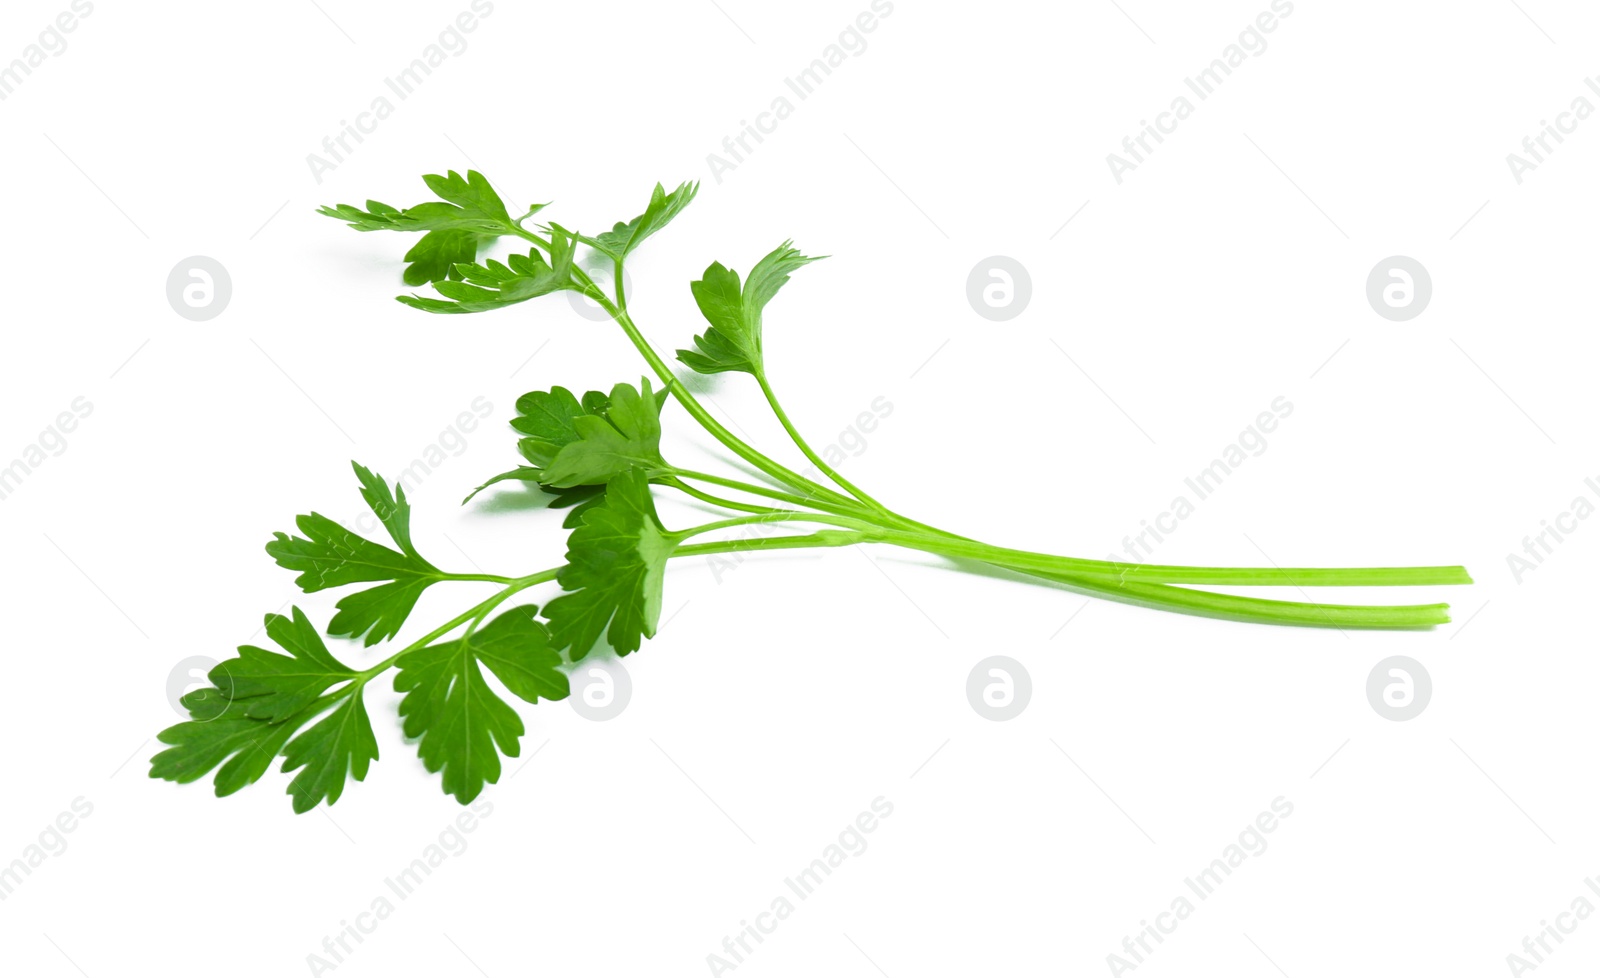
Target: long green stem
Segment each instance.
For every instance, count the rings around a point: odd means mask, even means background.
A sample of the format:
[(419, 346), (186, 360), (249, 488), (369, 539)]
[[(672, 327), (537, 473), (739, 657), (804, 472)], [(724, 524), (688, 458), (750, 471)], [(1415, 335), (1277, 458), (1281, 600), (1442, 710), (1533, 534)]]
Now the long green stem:
[[(813, 450), (788, 417), (763, 371), (754, 374), (772, 410), (797, 447), (818, 469), (897, 526), (912, 529), (885, 536), (885, 541), (931, 552), (974, 558), (1031, 573), (1070, 575), (1075, 579), (1108, 580), (1118, 585), (1145, 584), (1282, 585), (1301, 586), (1374, 586), (1471, 583), (1463, 567), (1358, 568), (1235, 568), (1124, 564), (1042, 554), (996, 547), (959, 537), (893, 512), (840, 475)], [(1192, 602), (1191, 597), (1158, 592), (1185, 606)], [(1338, 611), (1327, 610), (1322, 619), (1337, 617)], [(1308, 606), (1331, 609), (1353, 606)]]
[(1036, 571), (1021, 571), (1034, 577), (1128, 603), (1165, 610), (1176, 610), (1213, 617), (1256, 623), (1341, 628), (1403, 629), (1424, 628), (1449, 622), (1448, 604), (1440, 603), (1420, 605), (1349, 605), (1312, 602), (1295, 602), (1203, 591), (1165, 584), (1128, 583), (1115, 587), (1104, 581)]
[[(1372, 628), (1395, 629), (1423, 628), (1449, 622), (1448, 604), (1368, 606), (1286, 601), (1210, 592), (1160, 583), (1120, 582), (1101, 577), (1077, 575), (1020, 567), (1006, 561), (1003, 548), (988, 548), (987, 563), (1081, 591), (1135, 604), (1245, 622), (1339, 628)], [(889, 542), (890, 531), (875, 529), (825, 531), (807, 536), (758, 538), (679, 547), (673, 557), (736, 552), (842, 546), (870, 542)], [(934, 552), (943, 541), (929, 538), (925, 549)], [(757, 520), (729, 520), (727, 526)], [(892, 541), (905, 546), (911, 539)]]
[[(1379, 606), (1362, 606), (1277, 600), (1210, 592), (1163, 584), (1117, 583), (1104, 579), (1019, 569), (995, 560), (994, 565), (1084, 592), (1144, 606), (1245, 622), (1319, 627), (1399, 629), (1424, 628), (1449, 622), (1448, 604)], [(682, 546), (674, 553), (673, 558), (724, 553), (842, 546), (878, 541), (882, 531), (832, 530), (806, 536), (761, 538)]]
[(1199, 567), (1179, 565), (1142, 565), (1046, 555), (953, 538), (887, 530), (882, 541), (948, 556), (967, 557), (1027, 570), (1109, 580), (1118, 583), (1151, 583), (1272, 586), (1387, 586), (1459, 584), (1472, 583), (1464, 568), (1456, 566), (1379, 568), (1321, 568)]
[[(1281, 568), (1197, 567), (1182, 565), (1139, 565), (1050, 555), (993, 546), (949, 533), (890, 513), (899, 523), (918, 527), (912, 530), (892, 528), (882, 541), (948, 556), (976, 559), (1028, 573), (1055, 574), (1122, 584), (1144, 583), (1281, 586), (1383, 586), (1460, 584), (1471, 583), (1470, 575), (1460, 566), (1379, 568)], [(711, 474), (679, 470), (683, 476), (763, 495), (794, 505), (818, 506), (817, 501)], [(873, 520), (875, 515), (845, 508), (836, 515)]]
[[(1002, 548), (985, 548), (996, 552), (982, 559), (986, 564), (1116, 600), (1169, 611), (1173, 610), (1244, 622), (1342, 628), (1424, 628), (1449, 622), (1448, 604), (1351, 606), (1311, 602), (1293, 602), (1201, 591), (1164, 583), (1113, 582), (1105, 578), (1069, 574), (1009, 563)], [(978, 542), (941, 531), (934, 531), (935, 536), (972, 545)], [(1464, 573), (1464, 568), (1446, 568)]]

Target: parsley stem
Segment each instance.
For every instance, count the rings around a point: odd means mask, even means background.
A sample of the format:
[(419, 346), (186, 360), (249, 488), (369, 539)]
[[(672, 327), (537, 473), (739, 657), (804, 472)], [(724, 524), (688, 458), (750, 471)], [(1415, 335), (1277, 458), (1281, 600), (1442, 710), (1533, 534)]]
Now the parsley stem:
[(846, 546), (866, 541), (867, 535), (858, 531), (846, 530), (827, 530), (803, 536), (744, 539), (681, 546), (672, 554), (673, 558), (754, 551)]
[(1126, 583), (1116, 587), (1105, 581), (1034, 571), (1023, 571), (1028, 575), (1076, 590), (1139, 606), (1253, 623), (1319, 627), (1395, 629), (1425, 628), (1450, 622), (1447, 604), (1366, 606), (1286, 601), (1205, 591), (1165, 584)]
[[(793, 488), (816, 494), (837, 503), (849, 503), (849, 499), (791, 470), (755, 449), (729, 431), (698, 401), (644, 337), (626, 309), (605, 295), (581, 269), (574, 267), (572, 273), (587, 294), (603, 307), (618, 324), (664, 385), (698, 423), (731, 451), (772, 478)], [(618, 261), (616, 279), (619, 289), (622, 281), (622, 264)]]
[(722, 476), (674, 467), (670, 474), (674, 476), (713, 484), (788, 503), (795, 506), (809, 507), (845, 516), (872, 516), (852, 500), (845, 499), (843, 505), (831, 504), (813, 497), (807, 497)]
[[(816, 455), (787, 417), (762, 371), (756, 372), (757, 380), (780, 422), (803, 453), (819, 470), (855, 496), (855, 500), (835, 492), (773, 460), (730, 432), (704, 408), (648, 342), (627, 311), (623, 259), (614, 259), (615, 301), (608, 297), (581, 268), (574, 267), (572, 273), (584, 291), (612, 316), (667, 389), (706, 431), (741, 458), (778, 482), (806, 493), (810, 498), (794, 497), (784, 500), (836, 512), (842, 507), (853, 511), (857, 500), (901, 526), (942, 534), (935, 528), (896, 514), (845, 479)], [(550, 244), (537, 236), (522, 232), (523, 236), (550, 250)]]
[(772, 388), (763, 367), (758, 367), (754, 372), (754, 376), (768, 403), (782, 426), (805, 457), (820, 471), (867, 506), (885, 515), (892, 515), (888, 509), (839, 473), (816, 453), (792, 423)]
[[(760, 452), (726, 429), (698, 401), (644, 337), (627, 311), (623, 259), (614, 259), (615, 301), (606, 295), (582, 269), (574, 266), (571, 273), (583, 293), (595, 301), (611, 315), (660, 380), (696, 421), (716, 439), (741, 458), (774, 479), (793, 488), (816, 494), (835, 503), (851, 503), (850, 499), (789, 469)], [(549, 253), (553, 250), (549, 241), (518, 226), (513, 232)]]
[(1472, 582), (1464, 567), (1314, 568), (1246, 567), (1200, 567), (1180, 565), (1142, 565), (1048, 555), (993, 546), (952, 537), (936, 537), (888, 529), (883, 541), (943, 555), (976, 558), (1024, 570), (1112, 580), (1120, 584), (1138, 582), (1175, 584), (1325, 586), (1396, 586), (1463, 584)]
[(835, 503), (851, 503), (849, 497), (841, 495), (791, 470), (758, 451), (729, 431), (700, 403), (646, 341), (626, 311), (613, 307), (613, 315), (667, 388), (701, 426), (716, 439), (741, 458), (777, 481)]
[[(894, 526), (863, 534), (859, 542), (877, 540), (948, 557), (984, 560), (992, 565), (1120, 601), (1235, 620), (1313, 626), (1395, 628), (1423, 627), (1448, 621), (1447, 605), (1358, 606), (1309, 602), (1294, 602), (1216, 593), (1172, 586), (1177, 583), (1318, 586), (1443, 584), (1468, 582), (1465, 570), (1457, 567), (1390, 568), (1217, 568), (1164, 565), (1129, 565), (1027, 552), (993, 546), (928, 527), (919, 532)], [(692, 535), (725, 527), (773, 521), (762, 517), (731, 519), (686, 531)], [(708, 479), (748, 491), (767, 492), (764, 488), (710, 475)], [(834, 524), (870, 530), (873, 525), (839, 521)], [(807, 519), (806, 515), (784, 515), (785, 520)], [(791, 496), (787, 501), (804, 504), (806, 500)], [(905, 519), (892, 513), (884, 515), (897, 521)], [(684, 473), (691, 478), (705, 473)]]
[(364, 683), (390, 668), (399, 657), (422, 648), (460, 626), (470, 621), (479, 620), (510, 597), (522, 590), (554, 579), (562, 568), (558, 567), (544, 570), (522, 577), (510, 580), (505, 588), (442, 625), (360, 674), (359, 681)]
[(767, 514), (737, 517), (712, 522), (676, 532), (677, 536), (684, 539), (723, 529), (746, 526), (787, 522), (811, 522), (848, 528), (866, 533), (869, 537), (875, 536), (879, 529), (873, 524), (860, 520), (796, 511), (774, 511)]
[(694, 487), (674, 476), (669, 476), (660, 480), (660, 484), (675, 488), (700, 501), (731, 510), (755, 514), (765, 514), (785, 512), (777, 509), (732, 500), (705, 492)]
[(504, 584), (511, 584), (515, 579), (499, 575), (485, 574), (457, 574), (451, 573), (445, 575), (440, 579), (455, 582), (484, 582)]
[[(1163, 584), (1136, 583), (1019, 568), (998, 560), (991, 560), (992, 565), (1074, 590), (1141, 606), (1243, 622), (1320, 627), (1396, 629), (1424, 628), (1449, 622), (1448, 604), (1368, 606), (1289, 601), (1211, 592)], [(877, 533), (833, 529), (805, 536), (744, 539), (678, 547), (672, 556), (676, 558), (725, 553), (845, 546), (876, 541)]]
[(758, 368), (754, 374), (772, 410), (791, 439), (802, 452), (818, 469), (869, 507), (898, 526), (910, 530), (919, 530), (943, 536), (951, 536), (945, 531), (894, 512), (846, 479), (822, 459), (812, 448), (791, 422), (769, 383), (763, 368)]

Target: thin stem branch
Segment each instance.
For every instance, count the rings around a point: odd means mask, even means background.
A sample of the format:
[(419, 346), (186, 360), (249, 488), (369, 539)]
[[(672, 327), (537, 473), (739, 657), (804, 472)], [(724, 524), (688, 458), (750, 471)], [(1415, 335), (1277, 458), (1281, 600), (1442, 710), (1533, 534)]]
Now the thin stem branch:
[(484, 582), (504, 584), (511, 584), (515, 579), (499, 575), (483, 574), (452, 574), (445, 575), (445, 580), (456, 582)]
[(465, 623), (482, 617), (516, 593), (529, 587), (555, 579), (562, 567), (549, 569), (512, 580), (503, 590), (481, 602), (420, 638), (359, 675), (363, 683), (390, 668), (397, 659), (408, 653), (422, 648)]
[(832, 502), (847, 503), (849, 499), (791, 470), (763, 454), (729, 431), (698, 401), (644, 337), (625, 308), (620, 307), (595, 286), (592, 279), (579, 268), (574, 267), (572, 273), (598, 303), (612, 316), (660, 380), (696, 421), (731, 451), (772, 478), (793, 488), (816, 494)]
[(867, 506), (886, 516), (893, 516), (890, 510), (839, 473), (816, 453), (792, 423), (771, 387), (763, 368), (757, 367), (754, 375), (767, 401), (780, 423), (797, 447), (816, 468)]
[(684, 539), (724, 529), (746, 526), (792, 522), (806, 522), (843, 527), (863, 532), (870, 537), (875, 536), (879, 528), (874, 524), (860, 520), (811, 513), (777, 511), (767, 514), (736, 517), (712, 522), (677, 532), (678, 536)]
[(802, 496), (792, 493), (713, 474), (678, 468), (674, 468), (671, 473), (678, 477), (709, 483), (788, 503), (795, 506), (808, 507), (839, 515), (869, 517), (871, 513), (862, 509), (859, 504), (847, 499), (843, 505), (837, 505), (811, 497)]
[(700, 501), (726, 509), (754, 514), (767, 514), (785, 512), (774, 508), (736, 501), (704, 492), (686, 483), (673, 475), (660, 480), (660, 484), (675, 488)]
[(866, 534), (848, 530), (829, 530), (803, 536), (744, 539), (701, 544), (691, 544), (680, 547), (672, 554), (674, 558), (738, 552), (849, 546), (867, 540)]

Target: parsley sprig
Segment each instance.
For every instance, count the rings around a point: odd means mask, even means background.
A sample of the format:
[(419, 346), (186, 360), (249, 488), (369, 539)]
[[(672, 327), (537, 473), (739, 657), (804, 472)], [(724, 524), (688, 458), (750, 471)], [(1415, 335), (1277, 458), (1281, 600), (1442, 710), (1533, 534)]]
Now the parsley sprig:
[[(765, 310), (794, 273), (813, 261), (787, 240), (754, 264), (747, 275), (714, 261), (689, 290), (708, 325), (676, 359), (696, 374), (748, 373), (817, 477), (794, 471), (719, 424), (642, 334), (628, 308), (624, 271), (628, 257), (690, 205), (698, 186), (655, 187), (643, 214), (594, 235), (527, 222), (544, 204), (514, 219), (486, 177), (453, 172), (423, 177), (438, 199), (403, 209), (374, 201), (319, 210), (360, 230), (423, 234), (405, 254), (404, 282), (436, 293), (398, 296), (408, 306), (438, 315), (488, 312), (563, 290), (579, 293), (601, 306), (638, 351), (652, 376), (581, 396), (561, 386), (523, 394), (511, 423), (522, 464), (490, 477), (466, 500), (502, 482), (522, 482), (551, 495), (570, 531), (563, 564), (520, 576), (448, 573), (424, 557), (413, 541), (405, 491), (355, 463), (359, 492), (387, 533), (387, 544), (367, 539), (314, 512), (295, 519), (298, 535), (278, 532), (265, 548), (305, 592), (348, 587), (325, 631), (374, 645), (395, 640), (426, 589), (458, 583), (495, 584), (499, 590), (370, 667), (358, 670), (335, 657), (303, 611), (267, 616), (265, 632), (277, 651), (245, 645), (209, 673), (210, 685), (182, 698), (191, 719), (163, 731), (150, 775), (182, 783), (212, 775), (218, 796), (258, 781), (280, 757), (295, 812), (338, 801), (349, 780), (363, 781), (380, 752), (363, 696), (369, 683), (392, 671), (404, 732), (447, 793), (467, 804), (500, 778), (503, 757), (517, 757), (526, 728), (508, 698), (531, 703), (568, 697), (570, 668), (603, 643), (619, 656), (637, 651), (658, 629), (669, 561), (710, 554), (874, 544), (895, 546), (1008, 571), (1073, 591), (1169, 611), (1257, 623), (1341, 628), (1422, 629), (1449, 621), (1447, 604), (1353, 605), (1262, 598), (1207, 590), (1202, 586), (1379, 586), (1471, 583), (1464, 567), (1310, 568), (1131, 565), (996, 546), (943, 531), (893, 510), (834, 470), (790, 421), (769, 378), (762, 342)], [(661, 453), (662, 416), (669, 399), (733, 456), (757, 472), (759, 480), (677, 467)], [(682, 493), (717, 512), (720, 518), (681, 530), (665, 527), (654, 504), (657, 489)], [(580, 247), (612, 265), (611, 290), (600, 287), (578, 261)], [(553, 582), (561, 591), (542, 605), (511, 602), (525, 591)], [(502, 262), (479, 254), (500, 238), (516, 239), (520, 250)], [(726, 534), (757, 525), (772, 532)]]

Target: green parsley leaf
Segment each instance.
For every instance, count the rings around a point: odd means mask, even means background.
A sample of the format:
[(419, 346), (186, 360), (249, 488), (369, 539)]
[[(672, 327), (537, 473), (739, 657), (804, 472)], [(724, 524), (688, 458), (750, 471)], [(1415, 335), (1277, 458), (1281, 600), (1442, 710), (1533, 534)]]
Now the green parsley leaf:
[(162, 730), (157, 739), (170, 746), (152, 757), (150, 777), (182, 783), (196, 782), (215, 768), (215, 795), (225, 797), (262, 778), (299, 724), (291, 720), (276, 724), (246, 716), (247, 701), (230, 701), (222, 691), (208, 686), (185, 695), (180, 701), (194, 719)]
[[(284, 773), (303, 768), (288, 787), (296, 813), (308, 811), (320, 801), (337, 802), (349, 777), (363, 781), (379, 750), (363, 701), (360, 674), (333, 657), (307, 617), (297, 606), (290, 617), (267, 615), (265, 632), (287, 655), (250, 646), (240, 647), (238, 657), (218, 664), (207, 676), (214, 685), (187, 694), (181, 701), (193, 719), (162, 731), (157, 739), (172, 746), (152, 757), (151, 777), (185, 783), (196, 781), (215, 768), (215, 793), (222, 797), (260, 779), (280, 752), (285, 756)], [(295, 732), (333, 706), (326, 717), (296, 738)], [(344, 688), (325, 696), (332, 686), (349, 683)]]
[(405, 211), (407, 217), (425, 223), (430, 229), (445, 228), (468, 228), (491, 234), (514, 226), (505, 205), (486, 177), (477, 171), (469, 169), (466, 179), (451, 169), (446, 176), (424, 175), (423, 181), (443, 202), (431, 202), (418, 205)]
[(718, 263), (709, 266), (700, 280), (691, 283), (691, 290), (699, 308), (712, 327), (705, 333), (694, 338), (698, 351), (678, 350), (678, 359), (697, 372), (704, 374), (735, 371), (757, 374), (764, 369), (762, 345), (762, 314), (765, 306), (788, 280), (791, 272), (819, 258), (804, 256), (787, 241), (756, 263), (742, 289), (738, 273)]
[(415, 560), (425, 563), (413, 544), (410, 533), (410, 506), (405, 496), (403, 485), (397, 483), (392, 492), (384, 480), (360, 464), (352, 462), (352, 467), (361, 484), (361, 496), (383, 525), (391, 538), (403, 553)]
[[(564, 387), (554, 387), (547, 391), (535, 391), (524, 394), (517, 401), (518, 416), (511, 421), (512, 427), (525, 436), (518, 441), (518, 451), (529, 464), (495, 475), (476, 488), (463, 502), (467, 502), (489, 486), (508, 481), (539, 485), (540, 490), (557, 497), (547, 505), (549, 509), (573, 508), (562, 524), (567, 528), (580, 527), (582, 514), (600, 502), (605, 487), (603, 478), (591, 484), (568, 486), (553, 486), (545, 471), (564, 447), (584, 439), (576, 421), (584, 416), (606, 418), (612, 402), (611, 397), (599, 391), (588, 391), (581, 400)], [(656, 416), (668, 398), (668, 390), (654, 394)], [(605, 478), (612, 473), (607, 468)]]
[(455, 267), (463, 281), (434, 281), (434, 287), (445, 299), (438, 299), (414, 295), (396, 297), (403, 304), (429, 312), (447, 314), (463, 314), (495, 310), (559, 290), (579, 288), (571, 276), (576, 240), (558, 232), (552, 235), (552, 257), (548, 262), (537, 248), (530, 249), (527, 255), (513, 254), (504, 263), (491, 259), (484, 264), (462, 264)]
[(361, 693), (357, 691), (345, 699), (328, 716), (285, 745), (282, 772), (287, 773), (297, 771), (288, 788), (294, 811), (298, 814), (311, 810), (323, 799), (331, 806), (341, 797), (348, 778), (364, 782), (372, 761), (379, 759), (378, 746)]
[(354, 679), (358, 674), (332, 656), (314, 626), (299, 608), (294, 607), (290, 618), (275, 614), (266, 615), (265, 632), (270, 639), (289, 654), (285, 655), (249, 645), (238, 647), (239, 657), (216, 664), (207, 678), (232, 702), (243, 702), (245, 716), (277, 723), (305, 710), (334, 684)]
[(523, 457), (533, 465), (542, 469), (552, 462), (561, 449), (582, 438), (575, 422), (580, 418), (588, 416), (603, 417), (610, 401), (605, 394), (592, 391), (586, 394), (582, 402), (565, 388), (557, 386), (547, 391), (533, 391), (520, 396), (515, 404), (519, 415), (510, 422), (513, 429), (525, 436), (519, 440), (518, 447)]
[(655, 187), (645, 212), (629, 222), (616, 224), (612, 230), (591, 238), (580, 239), (614, 259), (623, 259), (647, 238), (663, 228), (692, 201), (698, 190), (698, 182), (684, 182), (669, 194), (659, 182)]
[(330, 635), (362, 638), (363, 644), (369, 647), (396, 636), (426, 588), (444, 578), (433, 576), (402, 576), (391, 582), (352, 593), (340, 599), (336, 605), (337, 612), (329, 622), (328, 631)]
[(524, 728), (519, 715), (489, 687), (481, 667), (486, 666), (513, 694), (531, 703), (539, 699), (560, 700), (570, 693), (559, 652), (551, 646), (549, 632), (535, 616), (537, 608), (530, 605), (511, 609), (469, 635), (406, 653), (397, 660), (396, 690), (405, 694), (399, 708), (407, 737), (419, 738), (419, 754), (429, 772), (442, 772), (443, 789), (464, 804), (476, 798), (486, 783), (497, 783), (501, 770), (499, 755), (518, 757)]
[(659, 620), (666, 562), (683, 537), (666, 531), (656, 514), (647, 475), (632, 467), (614, 476), (608, 483), (603, 501), (584, 514), (583, 523), (568, 538), (567, 564), (556, 579), (567, 592), (548, 602), (545, 613), (557, 648), (567, 649), (573, 662), (585, 657), (603, 633), (614, 650), (624, 655), (640, 649), (642, 638), (653, 637)]
[[(541, 434), (535, 436), (535, 454), (542, 458), (545, 448), (559, 443), (559, 448), (544, 465), (544, 483), (560, 488), (605, 483), (621, 472), (636, 469), (652, 472), (667, 467), (659, 448), (661, 432), (659, 416), (662, 401), (655, 396), (648, 379), (642, 379), (639, 389), (627, 384), (617, 384), (602, 404), (592, 393), (585, 398), (584, 413), (559, 417), (540, 418)], [(568, 428), (577, 437), (563, 442)]]
[[(470, 169), (465, 179), (452, 170), (446, 176), (425, 175), (422, 180), (443, 201), (427, 202), (403, 210), (369, 199), (366, 210), (347, 204), (320, 207), (318, 213), (346, 222), (359, 231), (387, 230), (428, 233), (404, 256), (409, 265), (403, 278), (408, 286), (460, 277), (455, 270), (456, 264), (473, 262), (482, 246), (501, 236), (515, 234), (520, 228), (520, 221), (513, 221), (500, 197), (481, 173)], [(536, 213), (543, 205), (533, 207), (528, 214)]]
[(358, 464), (352, 463), (362, 487), (362, 495), (401, 550), (397, 551), (368, 540), (316, 512), (296, 517), (296, 525), (303, 537), (277, 532), (265, 549), (282, 568), (301, 573), (295, 583), (306, 593), (363, 582), (388, 582), (341, 598), (329, 627), (329, 634), (357, 637), (364, 635), (368, 647), (396, 635), (426, 588), (448, 576), (421, 557), (411, 542), (409, 526), (410, 509), (402, 486), (396, 485), (392, 495), (382, 479)]
[(438, 230), (427, 232), (402, 258), (409, 263), (403, 274), (405, 285), (418, 286), (443, 280), (460, 280), (462, 276), (456, 265), (474, 262), (481, 249), (497, 237), (466, 230)]

